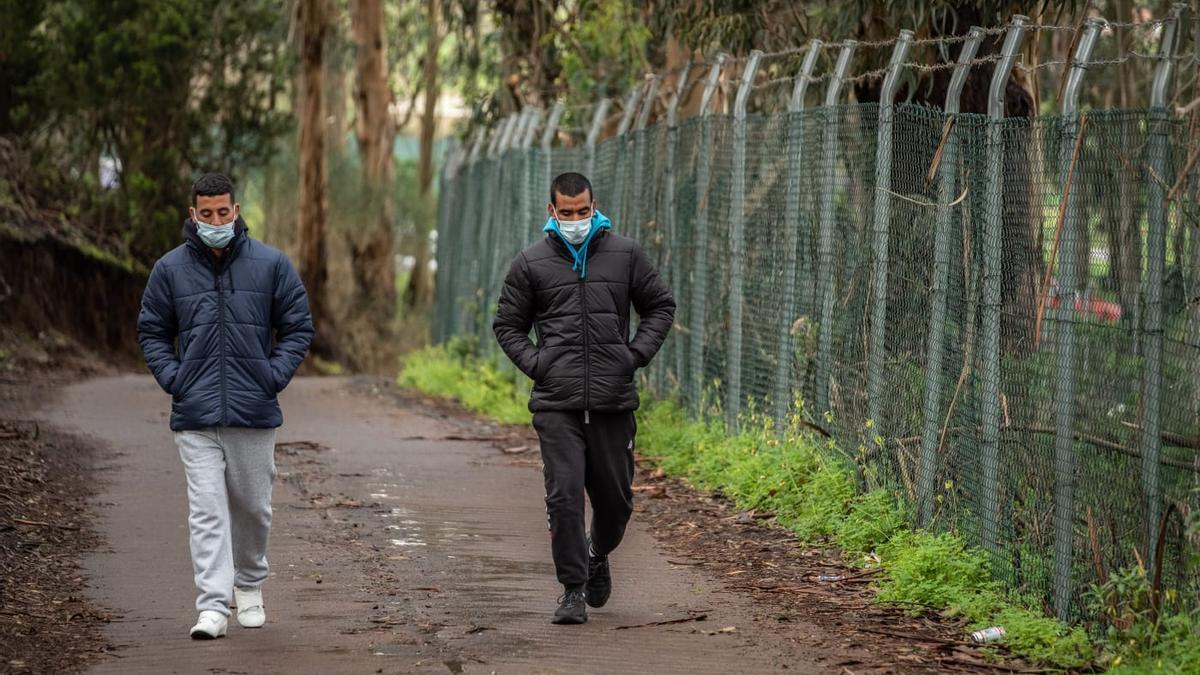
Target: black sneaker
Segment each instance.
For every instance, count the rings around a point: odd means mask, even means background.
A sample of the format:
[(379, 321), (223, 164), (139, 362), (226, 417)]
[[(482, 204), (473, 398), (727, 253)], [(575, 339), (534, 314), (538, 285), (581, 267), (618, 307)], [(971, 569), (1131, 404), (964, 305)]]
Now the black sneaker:
[(567, 590), (559, 599), (560, 604), (552, 620), (552, 624), (584, 624), (588, 619), (585, 605), (587, 593), (582, 590)]
[(608, 558), (607, 556), (589, 556), (589, 576), (586, 588), (586, 600), (588, 605), (595, 608), (603, 607), (607, 602), (612, 592), (612, 582)]

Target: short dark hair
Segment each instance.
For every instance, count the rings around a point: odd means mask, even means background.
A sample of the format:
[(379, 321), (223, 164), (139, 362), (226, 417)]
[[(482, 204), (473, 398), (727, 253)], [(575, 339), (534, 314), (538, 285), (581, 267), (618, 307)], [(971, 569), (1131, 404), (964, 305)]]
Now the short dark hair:
[(573, 172), (569, 172), (558, 175), (552, 182), (550, 190), (550, 202), (556, 206), (555, 194), (562, 194), (569, 197), (577, 196), (581, 194), (586, 190), (591, 198), (594, 199), (594, 193), (590, 182), (586, 177), (581, 174)]
[(234, 191), (234, 186), (231, 180), (227, 177), (221, 174), (213, 173), (208, 173), (203, 175), (194, 182), (192, 188), (192, 202), (194, 207), (197, 196), (217, 196), (225, 194), (229, 194), (231, 203), (235, 202)]

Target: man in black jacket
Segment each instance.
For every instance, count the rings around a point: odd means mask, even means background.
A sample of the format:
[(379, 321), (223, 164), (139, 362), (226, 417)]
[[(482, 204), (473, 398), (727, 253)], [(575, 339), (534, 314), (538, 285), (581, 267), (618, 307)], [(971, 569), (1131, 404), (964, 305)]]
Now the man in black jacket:
[[(516, 256), (505, 279), (493, 328), (500, 346), (521, 371), (535, 381), (529, 404), (541, 445), (549, 525), (557, 577), (565, 589), (552, 623), (575, 624), (587, 622), (586, 604), (599, 608), (607, 602), (612, 586), (608, 556), (620, 543), (632, 510), (633, 455), (636, 426), (634, 414), (639, 402), (634, 377), (636, 369), (646, 366), (661, 347), (673, 323), (676, 302), (638, 242), (611, 232), (611, 222), (595, 209), (591, 185), (583, 175), (568, 172), (553, 179), (544, 238)], [(584, 500), (585, 489), (593, 509), (590, 536), (586, 531)], [(635, 335), (629, 340), (631, 305), (640, 318)], [(536, 343), (528, 336), (532, 327), (537, 337)]]

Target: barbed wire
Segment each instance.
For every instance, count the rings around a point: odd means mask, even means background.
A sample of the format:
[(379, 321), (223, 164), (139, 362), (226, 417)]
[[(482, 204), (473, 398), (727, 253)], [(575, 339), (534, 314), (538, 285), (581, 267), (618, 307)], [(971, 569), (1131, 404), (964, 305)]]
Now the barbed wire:
[[(1121, 57), (1106, 59), (1093, 59), (1080, 66), (1086, 69), (1123, 64), (1137, 59), (1155, 61), (1165, 58), (1177, 62), (1200, 62), (1200, 54), (1192, 52), (1167, 57), (1159, 55), (1132, 51)], [(1018, 54), (1018, 60), (1013, 69), (1029, 74), (1046, 69), (1073, 65), (1074, 60), (1057, 60), (1040, 62), (1035, 65), (1027, 65), (1021, 62)], [(928, 73), (956, 68), (959, 63), (952, 61), (929, 64), (917, 62), (905, 62), (902, 66), (904, 70)], [(856, 83), (861, 81), (879, 79), (887, 75), (889, 67), (882, 67), (846, 76), (841, 80), (846, 83)], [(783, 83), (794, 82), (800, 74), (776, 77), (763, 81), (756, 81), (750, 88), (755, 91), (772, 87)], [(997, 62), (1003, 58), (1002, 54), (997, 53), (986, 56), (974, 58), (967, 65), (972, 68), (984, 64)], [(819, 75), (812, 75), (807, 79), (811, 85), (832, 79), (834, 73), (826, 72)], [(726, 78), (725, 85), (730, 86), (740, 85), (745, 78)]]
[(1177, 62), (1188, 60), (1195, 62), (1198, 54), (1191, 52), (1169, 56), (1131, 51), (1117, 58), (1101, 59), (1091, 59), (1084, 63), (1077, 62), (1072, 59), (1041, 62), (1032, 66), (1021, 63), (1015, 64), (1014, 68), (1028, 74), (1044, 69), (1054, 67), (1077, 65), (1085, 70), (1107, 66), (1121, 65), (1137, 59), (1156, 61), (1165, 59)]
[[(924, 46), (932, 44), (954, 44), (967, 41), (971, 37), (968, 35), (963, 35), (959, 36), (951, 36), (920, 38), (915, 39), (910, 43), (915, 47)], [(999, 26), (997, 27), (985, 28), (980, 31), (981, 38), (984, 37), (1003, 34), (1008, 30), (1008, 26)]]
[[(702, 85), (720, 56), (713, 54), (699, 60), (681, 64), (649, 74), (645, 78), (657, 77), (661, 82), (688, 70), (687, 78), (681, 85), (687, 91)], [(1165, 57), (1177, 63), (1200, 64), (1200, 50), (1177, 54), (1168, 57), (1131, 50), (1116, 58), (1090, 60), (1082, 67), (1088, 69), (1124, 64), (1134, 60), (1156, 61)], [(819, 50), (828, 53), (852, 45), (857, 49), (880, 49), (896, 45), (899, 40), (898, 36), (880, 40), (847, 39), (819, 43)], [(1177, 19), (1165, 17), (1150, 20), (1122, 22), (1103, 20), (1102, 29), (1108, 31), (1124, 29), (1154, 31)], [(1044, 61), (1033, 65), (1024, 64), (1019, 54), (1013, 68), (1028, 76), (1045, 70), (1072, 66), (1073, 59)], [(964, 34), (947, 36), (914, 38), (910, 43), (912, 47), (945, 46), (966, 42), (971, 36)], [(957, 68), (958, 62), (947, 60), (932, 64), (909, 62), (902, 64), (905, 71), (927, 74)], [(811, 41), (803, 45), (761, 53), (759, 63), (808, 53), (814, 45)], [(841, 80), (846, 86), (881, 79), (888, 74), (887, 66), (844, 76)], [(1025, 31), (1080, 33), (1085, 24), (1081, 22), (1077, 25), (1033, 23), (1024, 24)], [(794, 85), (799, 73), (751, 82), (751, 92), (759, 92), (785, 84)], [(625, 111), (627, 91), (622, 95), (606, 97), (612, 104), (608, 118), (619, 118)], [(718, 82), (718, 89), (730, 94), (742, 85), (744, 77), (722, 77)], [(565, 106), (564, 114), (574, 115), (595, 109), (601, 100)], [(967, 65), (971, 68), (997, 62), (1004, 57), (1001, 53), (973, 58)], [(748, 63), (750, 55), (733, 56), (725, 54), (721, 62), (723, 69)], [(1011, 24), (981, 28), (981, 37), (1003, 35), (1011, 29)], [(807, 77), (810, 85), (821, 84), (833, 79), (834, 71), (828, 71)], [(656, 100), (671, 98), (678, 83), (673, 83), (671, 87), (659, 90)], [(567, 133), (587, 133), (590, 124), (578, 127), (559, 129)], [(645, 99), (639, 99), (637, 107), (645, 106)], [(645, 81), (634, 86), (646, 87)]]

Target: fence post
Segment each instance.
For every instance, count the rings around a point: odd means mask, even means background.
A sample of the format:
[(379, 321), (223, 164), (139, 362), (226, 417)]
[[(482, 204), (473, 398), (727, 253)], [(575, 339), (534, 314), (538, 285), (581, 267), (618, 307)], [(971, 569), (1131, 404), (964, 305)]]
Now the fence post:
[(997, 551), (998, 527), (1000, 387), (1000, 347), (1002, 235), (1005, 91), (1009, 77), (1027, 29), (1028, 18), (1017, 14), (1012, 20), (989, 89), (986, 158), (986, 209), (981, 242), (983, 271), (981, 313), (981, 420), (982, 510), (981, 537), (984, 548), (993, 553)]
[[(615, 213), (610, 213), (614, 221), (628, 228), (630, 222), (628, 204), (628, 194), (633, 187), (630, 182), (620, 178), (629, 174), (628, 167), (633, 159), (629, 150), (630, 138), (628, 133), (632, 127), (644, 86), (634, 86), (626, 97), (616, 136), (619, 149), (610, 178), (612, 185), (606, 186), (607, 194), (612, 195), (610, 203), (616, 205)], [(599, 182), (598, 177), (588, 177), (595, 183)]]
[(462, 264), (450, 281), (453, 307), (450, 323), (450, 333), (456, 336), (464, 332), (467, 325), (465, 312), (469, 304), (464, 290), (470, 286), (477, 258), (476, 241), (478, 235), (474, 213), (480, 198), (479, 178), (480, 174), (479, 160), (484, 148), (488, 133), (487, 129), (481, 125), (477, 128), (469, 151), (467, 155), (466, 176), (465, 180), (467, 185), (459, 218), (461, 238), (459, 243), (462, 248), (456, 255), (456, 259), (461, 260)]
[[(647, 147), (651, 142), (645, 130), (656, 102), (663, 76), (662, 74), (647, 75), (646, 91), (642, 98), (641, 107), (634, 124), (635, 162), (631, 204), (625, 226), (633, 238), (649, 251), (651, 242), (646, 239), (649, 233), (645, 232), (643, 227), (647, 220), (647, 214), (653, 215), (653, 190), (648, 199), (645, 184), (647, 157)], [(652, 391), (660, 395), (664, 390), (665, 353), (658, 356), (643, 373)], [(636, 326), (636, 317), (631, 317), (631, 328)], [(650, 179), (651, 186), (656, 184), (656, 180)]]
[(742, 321), (744, 298), (745, 232), (746, 155), (747, 132), (746, 111), (749, 96), (762, 54), (760, 50), (753, 50), (748, 58), (735, 99), (733, 112), (734, 136), (730, 239), (729, 347), (727, 353), (726, 426), (729, 433), (737, 434), (742, 392), (742, 352), (743, 330)]
[[(1058, 310), (1055, 398), (1055, 503), (1054, 606), (1059, 619), (1067, 620), (1073, 588), (1071, 578), (1074, 532), (1074, 480), (1076, 464), (1074, 454), (1074, 409), (1076, 370), (1074, 355), (1074, 311), (1072, 298), (1067, 297)], [(1076, 50), (1067, 79), (1062, 102), (1063, 136), (1060, 148), (1063, 194), (1066, 198), (1072, 182), (1079, 181), (1072, 166), (1073, 151), (1080, 129), (1078, 106), (1079, 90), (1104, 20), (1092, 17), (1087, 23)], [(1078, 217), (1078, 199), (1069, 199), (1065, 207), (1060, 265), (1061, 288), (1075, 290), (1080, 272), (1076, 266), (1076, 248), (1083, 243), (1075, 240), (1075, 222)]]
[(503, 175), (502, 190), (498, 195), (497, 210), (508, 213), (508, 217), (502, 221), (498, 217), (494, 219), (497, 227), (497, 234), (493, 253), (495, 260), (493, 267), (493, 275), (489, 275), (489, 283), (495, 282), (495, 272), (502, 265), (501, 254), (508, 249), (510, 234), (514, 220), (519, 220), (522, 207), (521, 187), (524, 180), (524, 162), (520, 152), (511, 152), (519, 149), (527, 131), (534, 109), (531, 105), (521, 110), (502, 154), (502, 160), (505, 166), (500, 170)]
[(495, 268), (498, 255), (499, 231), (503, 223), (507, 222), (510, 215), (503, 212), (507, 209), (494, 207), (503, 196), (506, 173), (502, 165), (515, 130), (525, 113), (509, 115), (502, 124), (493, 150), (492, 163), (493, 176), (491, 181), (489, 198), (484, 201), (482, 211), (488, 213), (489, 217), (480, 219), (482, 223), (486, 223), (487, 231), (485, 236), (479, 237), (486, 247), (480, 258), (482, 262), (476, 288), (479, 295), (480, 307), (480, 322), (477, 328), (482, 352), (489, 353), (493, 351), (494, 341), (490, 339), (490, 323), (491, 305), (493, 300), (492, 287)]
[(520, 143), (520, 147), (526, 150), (531, 149), (538, 128), (541, 123), (544, 113), (540, 107), (531, 108), (529, 124), (525, 127), (525, 133)]
[(794, 85), (788, 107), (788, 121), (785, 150), (788, 172), (785, 197), (784, 230), (783, 234), (785, 254), (783, 308), (778, 327), (776, 350), (776, 365), (772, 395), (776, 430), (785, 429), (787, 413), (792, 402), (791, 387), (793, 356), (792, 324), (798, 312), (796, 288), (800, 219), (801, 176), (808, 172), (804, 162), (805, 97), (816, 62), (821, 52), (822, 44), (820, 40), (812, 40)]
[[(525, 130), (525, 134), (520, 143), (520, 147), (523, 152), (527, 179), (521, 197), (523, 208), (521, 215), (522, 219), (530, 217), (532, 213), (532, 205), (529, 198), (534, 168), (534, 164), (532, 160), (532, 151), (534, 142), (537, 137), (537, 131), (545, 115), (545, 111), (539, 107), (532, 108), (530, 121)], [(521, 242), (525, 242), (524, 232), (518, 230)]]
[(875, 173), (873, 252), (874, 276), (868, 372), (868, 416), (874, 422), (877, 436), (885, 437), (887, 433), (883, 418), (883, 396), (886, 352), (889, 248), (891, 209), (891, 176), (894, 127), (894, 98), (900, 75), (914, 35), (911, 30), (902, 30), (894, 47), (880, 94)]
[(514, 227), (513, 214), (521, 219), (522, 200), (521, 187), (524, 180), (524, 158), (519, 151), (528, 132), (539, 112), (536, 107), (530, 106), (521, 111), (501, 150), (501, 160), (509, 165), (501, 169), (503, 190), (499, 194), (497, 204), (507, 206), (499, 206), (494, 223), (496, 230), (496, 242), (494, 246), (492, 272), (488, 279), (490, 288), (494, 290), (498, 287), (504, 263), (500, 255), (508, 251), (511, 231)]
[(646, 142), (644, 131), (656, 99), (657, 93), (661, 83), (661, 74), (648, 75), (640, 111), (633, 126), (635, 133), (633, 141), (635, 145), (632, 191), (631, 205), (625, 217), (625, 228), (637, 240), (641, 241), (643, 236), (642, 230), (644, 195), (643, 181), (645, 176)]
[[(665, 181), (663, 203), (665, 207), (662, 215), (670, 254), (676, 263), (665, 266), (664, 272), (676, 298), (682, 298), (684, 271), (680, 264), (682, 260), (683, 244), (679, 229), (675, 199), (677, 176), (675, 167), (678, 151), (678, 108), (686, 87), (692, 63), (689, 59), (683, 67), (667, 108), (667, 138), (664, 177)], [(675, 339), (670, 341), (668, 347), (673, 357), (675, 377), (681, 390), (686, 366), (684, 346), (680, 344), (681, 334), (676, 334)], [(676, 316), (675, 326), (688, 325), (686, 306), (680, 301)]]
[(481, 125), (478, 129), (469, 157), (468, 177), (471, 187), (467, 193), (463, 210), (463, 250), (460, 256), (464, 264), (454, 281), (456, 310), (454, 331), (457, 336), (474, 330), (474, 326), (470, 322), (472, 318), (469, 312), (473, 298), (480, 249), (477, 238), (483, 233), (475, 213), (485, 195), (483, 186), (484, 170), (480, 163), (490, 145), (489, 137), (494, 131)]
[(595, 181), (596, 147), (599, 135), (602, 129), (608, 110), (611, 105), (611, 99), (605, 98), (597, 104), (585, 143), (587, 155), (587, 176), (589, 180)]
[(554, 139), (557, 133), (560, 121), (565, 109), (564, 105), (560, 102), (556, 102), (553, 107), (542, 133), (539, 144), (541, 149), (546, 152), (551, 151)]
[[(540, 148), (543, 155), (543, 160), (540, 169), (540, 179), (534, 194), (545, 194), (549, 189), (552, 180), (553, 158), (553, 145), (561, 118), (565, 109), (564, 105), (560, 102), (556, 102), (551, 112), (540, 141)], [(534, 229), (525, 231), (526, 240), (531, 239), (530, 234), (535, 238), (540, 231), (541, 222), (538, 222), (541, 216), (542, 210), (531, 212), (530, 216), (533, 220)], [(535, 208), (540, 205), (540, 201), (535, 199), (534, 204)]]
[[(952, 129), (946, 139), (939, 168), (939, 210), (935, 228), (934, 269), (926, 365), (926, 377), (920, 469), (918, 480), (919, 523), (923, 527), (929, 527), (932, 522), (939, 444), (939, 414), (942, 396), (942, 367), (945, 337), (945, 318), (948, 295), (947, 289), (950, 264), (950, 231), (953, 221), (954, 207), (948, 206), (954, 199), (958, 191), (958, 142), (956, 130)], [(950, 81), (944, 107), (948, 119), (956, 118), (959, 112), (961, 92), (983, 36), (983, 28), (974, 25), (968, 32)]]
[[(517, 222), (511, 224), (510, 241), (514, 244), (510, 252), (515, 253), (524, 247), (529, 238), (527, 234), (530, 223), (536, 216), (535, 210), (536, 206), (532, 197), (532, 185), (536, 169), (534, 160), (533, 145), (537, 130), (544, 116), (544, 111), (540, 108), (531, 108), (530, 119), (520, 143), (523, 167), (521, 189), (517, 201), (520, 207)], [(504, 274), (503, 267), (499, 273)]]
[(842, 46), (833, 75), (827, 89), (824, 110), (825, 115), (822, 171), (825, 179), (825, 184), (820, 196), (821, 218), (818, 242), (818, 292), (821, 302), (821, 307), (816, 364), (816, 378), (815, 389), (817, 412), (823, 413), (831, 410), (830, 394), (832, 370), (832, 347), (834, 312), (833, 237), (836, 216), (834, 198), (837, 187), (838, 113), (837, 107), (841, 89), (849, 67), (850, 59), (856, 46), (855, 41), (847, 41)]
[(708, 226), (709, 196), (708, 184), (711, 167), (711, 102), (727, 55), (719, 54), (710, 69), (701, 101), (701, 130), (696, 169), (697, 203), (692, 289), (690, 301), (690, 312), (692, 324), (688, 339), (689, 353), (689, 411), (694, 419), (700, 417), (704, 372), (704, 342), (706, 333)]
[[(491, 298), (497, 298), (506, 268), (507, 257), (515, 253), (514, 246), (519, 226), (514, 221), (514, 213), (518, 222), (524, 221), (524, 187), (526, 183), (526, 153), (522, 152), (524, 140), (540, 119), (540, 109), (530, 105), (521, 111), (505, 146), (502, 160), (509, 165), (501, 169), (504, 179), (501, 184), (504, 188), (499, 195), (500, 199), (496, 204), (509, 204), (499, 208), (494, 223), (496, 231), (491, 272), (488, 279)], [(508, 359), (501, 359), (501, 365), (506, 368), (514, 367)], [(490, 336), (490, 320), (488, 330)]]
[(506, 125), (510, 122), (510, 117), (506, 116), (492, 129), (492, 133), (490, 137), (486, 151), (486, 157), (490, 158), (494, 156), (497, 145)]
[(452, 216), (454, 201), (451, 194), (455, 191), (455, 178), (462, 152), (461, 141), (456, 137), (452, 137), (447, 146), (439, 179), (438, 196), (438, 208), (436, 230), (436, 261), (434, 290), (435, 294), (435, 317), (433, 323), (433, 340), (435, 344), (444, 343), (448, 335), (448, 324), (449, 310), (448, 306), (449, 276), (452, 270), (454, 252), (451, 247), (445, 245), (447, 238), (456, 238), (458, 224)]
[[(1146, 504), (1147, 530), (1147, 560), (1153, 561), (1161, 544), (1157, 539), (1161, 504), (1160, 456), (1161, 452), (1161, 400), (1163, 345), (1162, 299), (1166, 241), (1166, 203), (1165, 186), (1158, 180), (1147, 181), (1148, 228), (1144, 326), (1145, 338), (1143, 387), (1142, 484)], [(1180, 6), (1175, 5), (1164, 28), (1151, 95), (1148, 159), (1153, 173), (1162, 180), (1168, 180), (1169, 152), (1172, 117), (1167, 107), (1176, 51)]]

